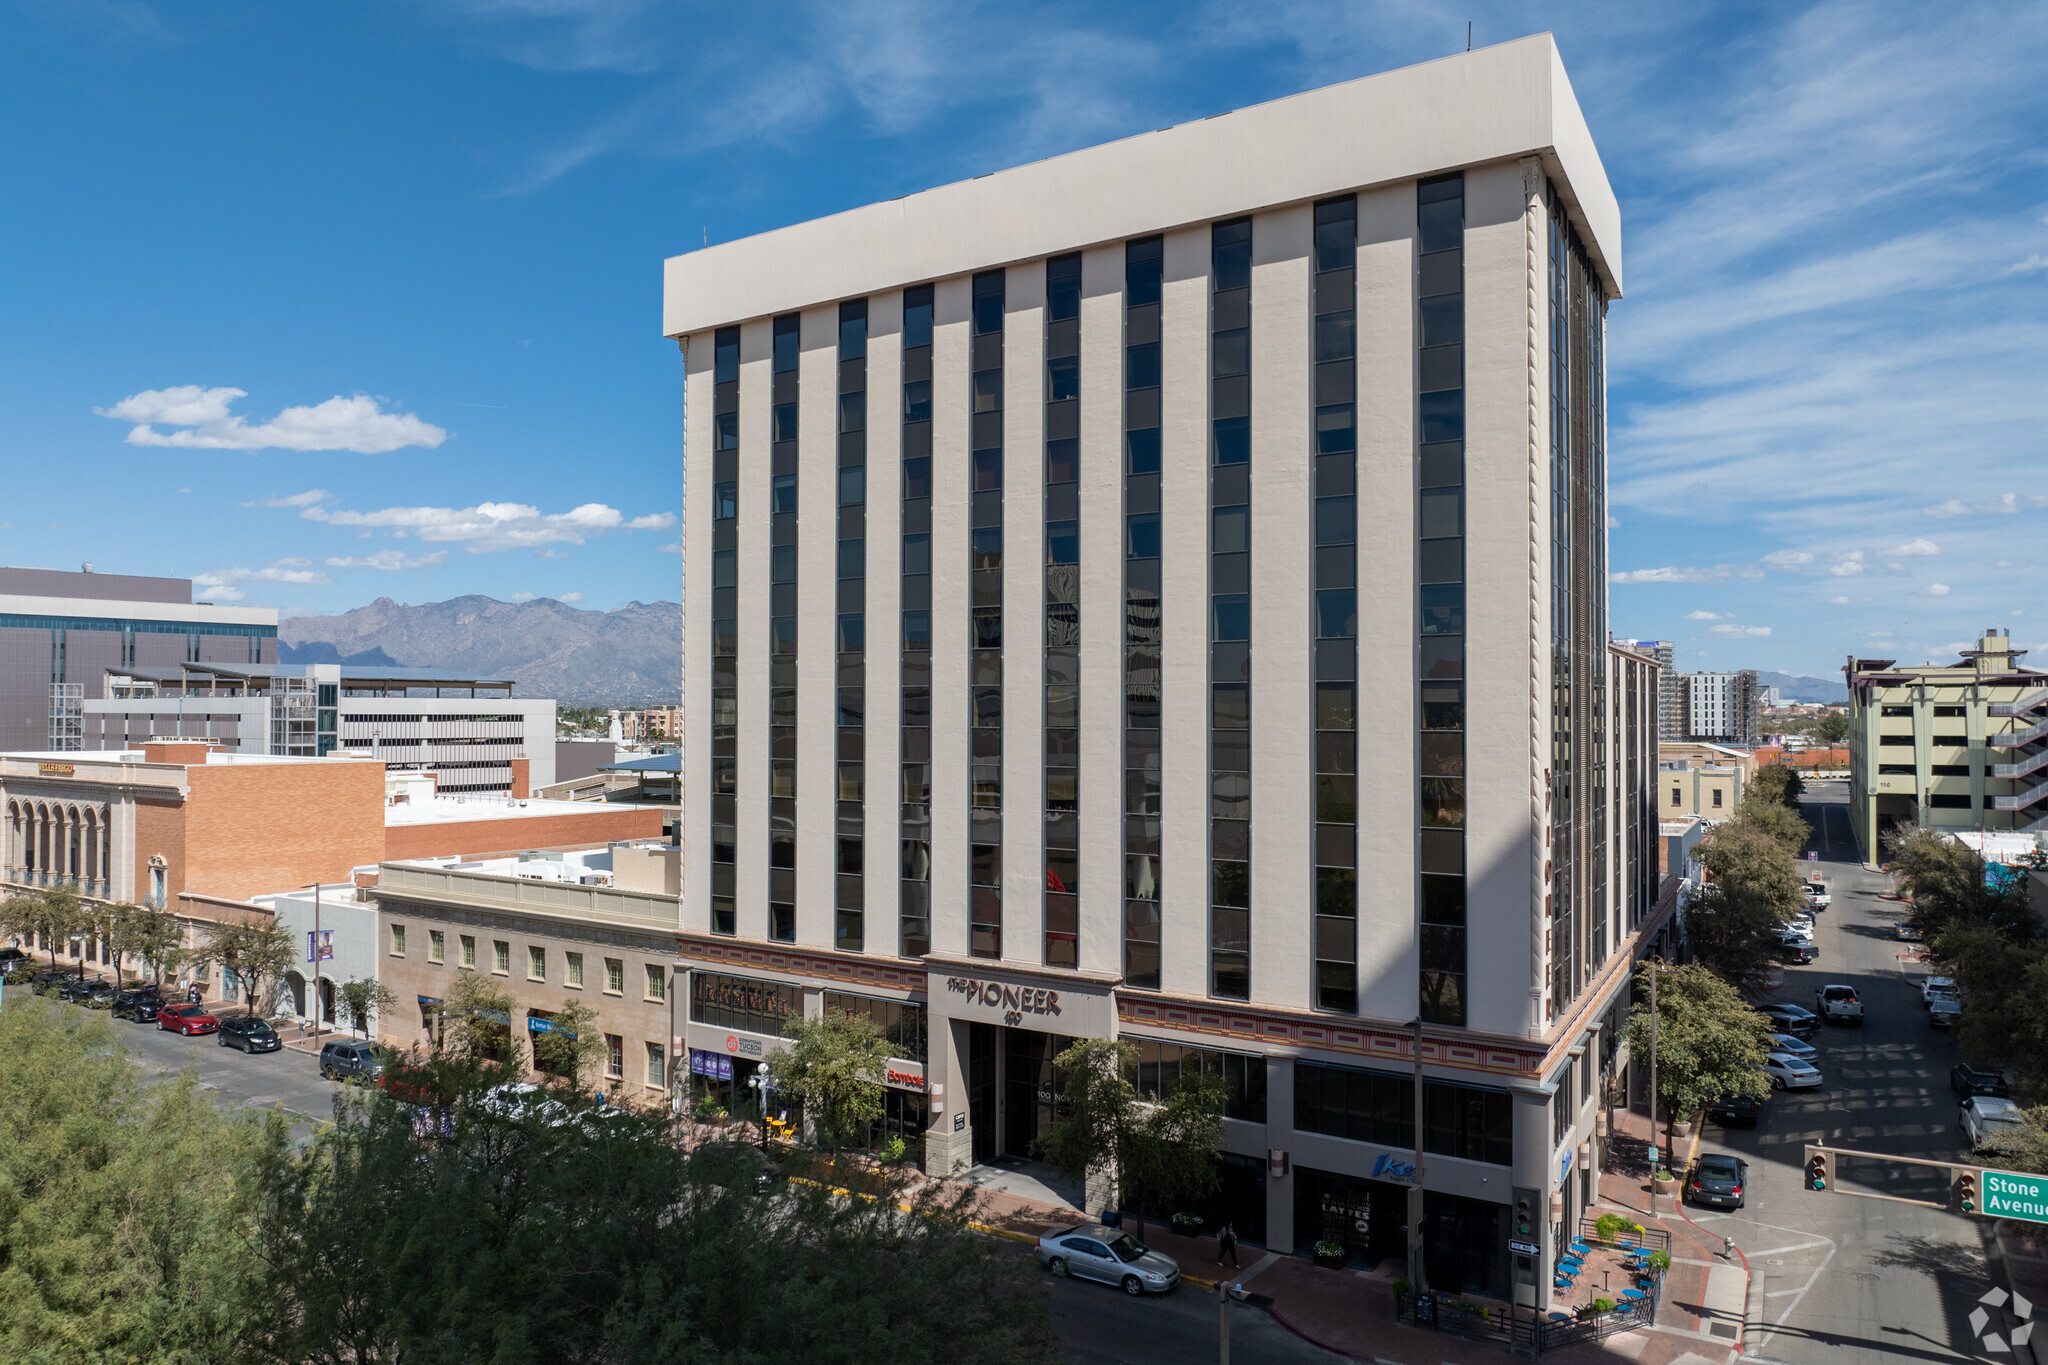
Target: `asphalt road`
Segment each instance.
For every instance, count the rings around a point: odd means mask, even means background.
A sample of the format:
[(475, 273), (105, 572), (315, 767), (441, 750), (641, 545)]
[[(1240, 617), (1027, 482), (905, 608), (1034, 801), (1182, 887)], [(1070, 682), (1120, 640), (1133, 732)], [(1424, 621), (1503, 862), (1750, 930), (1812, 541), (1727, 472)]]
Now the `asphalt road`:
[[(1948, 1072), (1959, 1057), (1953, 1034), (1930, 1028), (1917, 988), (1923, 969), (1902, 962), (1893, 930), (1905, 907), (1880, 898), (1890, 879), (1858, 864), (1843, 782), (1810, 784), (1804, 803), (1819, 861), (1808, 865), (1831, 883), (1833, 905), (1818, 918), (1816, 963), (1787, 969), (1776, 999), (1812, 1010), (1817, 987), (1837, 981), (1855, 986), (1866, 1007), (1862, 1028), (1823, 1025), (1814, 1039), (1824, 1087), (1774, 1095), (1756, 1130), (1706, 1127), (1700, 1150), (1735, 1152), (1751, 1163), (1747, 1208), (1729, 1215), (1688, 1210), (1702, 1230), (1735, 1238), (1753, 1270), (1747, 1357), (1792, 1365), (1983, 1359), (1967, 1320), (1979, 1296), (1991, 1287), (1986, 1223), (1942, 1210), (1804, 1191), (1804, 1143), (1817, 1142), (1897, 1156), (1952, 1160), (1963, 1155)], [(1836, 1185), (1912, 1195), (1911, 1184), (1852, 1164), (1838, 1168)]]
[[(1113, 1286), (1069, 1279), (1052, 1281), (1050, 1300), (1062, 1360), (1082, 1365), (1190, 1365), (1219, 1359), (1219, 1313), (1214, 1293), (1185, 1284), (1166, 1295), (1134, 1300)], [(1232, 1307), (1230, 1354), (1231, 1365), (1342, 1365), (1346, 1358), (1313, 1346), (1290, 1333), (1260, 1308), (1235, 1303)]]
[[(201, 1088), (215, 1092), (219, 1101), (265, 1108), (280, 1106), (293, 1121), (293, 1138), (302, 1140), (318, 1123), (331, 1121), (337, 1084), (320, 1078), (314, 1055), (288, 1048), (272, 1053), (251, 1055), (217, 1043), (217, 1035), (187, 1037), (126, 1020), (109, 1019), (121, 1041), (149, 1076), (167, 1076), (188, 1067), (195, 1068)], [(26, 986), (6, 987), (6, 1009), (39, 1002)], [(87, 1013), (81, 1007), (67, 1004), (60, 1008), (81, 1018)]]

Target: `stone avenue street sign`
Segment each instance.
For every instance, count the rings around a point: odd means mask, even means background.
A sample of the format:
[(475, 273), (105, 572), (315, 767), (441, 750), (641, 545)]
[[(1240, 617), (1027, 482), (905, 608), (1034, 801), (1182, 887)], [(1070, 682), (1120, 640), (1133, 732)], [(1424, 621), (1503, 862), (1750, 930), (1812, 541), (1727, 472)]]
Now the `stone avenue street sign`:
[(2020, 1174), (1983, 1168), (1980, 1178), (1982, 1212), (1985, 1216), (2009, 1218), (2036, 1223), (2048, 1224), (2048, 1177)]

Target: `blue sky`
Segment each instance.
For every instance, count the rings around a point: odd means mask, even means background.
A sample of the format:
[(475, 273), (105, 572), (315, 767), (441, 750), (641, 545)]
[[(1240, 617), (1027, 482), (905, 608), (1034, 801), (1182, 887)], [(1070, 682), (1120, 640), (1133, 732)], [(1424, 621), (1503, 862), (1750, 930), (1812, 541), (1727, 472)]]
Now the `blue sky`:
[(666, 254), (1463, 48), (1554, 31), (1623, 206), (1628, 295), (1611, 313), (1612, 623), (1617, 633), (1678, 640), (1681, 665), (1830, 673), (1848, 653), (1939, 659), (1992, 623), (2048, 654), (2048, 18), (2045, 6), (1341, 3), (736, 5), (509, 0), (297, 6), (0, 3), (0, 164), (10, 208), (0, 219), (1, 562), (196, 576), (213, 598), (325, 613), (372, 600), (539, 595), (604, 607), (677, 596), (681, 366), (659, 328), (659, 267)]

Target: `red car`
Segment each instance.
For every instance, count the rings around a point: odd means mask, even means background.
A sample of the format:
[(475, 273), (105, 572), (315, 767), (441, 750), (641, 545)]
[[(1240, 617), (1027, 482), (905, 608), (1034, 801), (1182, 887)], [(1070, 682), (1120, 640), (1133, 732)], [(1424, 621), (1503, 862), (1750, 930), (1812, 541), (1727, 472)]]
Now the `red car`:
[(176, 1032), (188, 1036), (200, 1035), (217, 1032), (219, 1025), (217, 1019), (206, 1011), (205, 1006), (198, 1004), (183, 1004), (164, 1007), (157, 1017), (160, 1029)]

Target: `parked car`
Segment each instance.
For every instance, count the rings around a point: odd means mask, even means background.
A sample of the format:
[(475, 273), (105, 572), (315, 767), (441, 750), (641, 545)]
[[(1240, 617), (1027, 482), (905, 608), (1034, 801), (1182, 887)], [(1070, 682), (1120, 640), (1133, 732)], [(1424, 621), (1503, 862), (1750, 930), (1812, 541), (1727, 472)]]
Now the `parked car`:
[(1775, 1002), (1755, 1007), (1773, 1024), (1775, 1030), (1793, 1034), (1802, 1038), (1809, 1038), (1817, 1031), (1820, 1021), (1818, 1016), (1797, 1006)]
[(1965, 1099), (1980, 1095), (2000, 1097), (2009, 1097), (2010, 1091), (2006, 1077), (2002, 1071), (1974, 1067), (1966, 1063), (1959, 1063), (1951, 1070), (1951, 1088)]
[(1724, 1208), (1740, 1209), (1744, 1207), (1747, 1178), (1746, 1162), (1732, 1155), (1710, 1153), (1701, 1156), (1695, 1162), (1685, 1184), (1685, 1194), (1693, 1204)]
[(1811, 880), (1804, 885), (1808, 905), (1815, 910), (1824, 910), (1831, 905), (1831, 896), (1826, 883), (1816, 880)]
[(1751, 1096), (1728, 1096), (1720, 1099), (1709, 1106), (1708, 1116), (1711, 1121), (1727, 1126), (1757, 1126), (1764, 1107), (1764, 1101)]
[(207, 1011), (205, 1005), (188, 1003), (166, 1006), (160, 1009), (157, 1020), (159, 1029), (178, 1033), (185, 1036), (197, 1036), (217, 1031), (219, 1024), (218, 1019)]
[(2003, 1138), (2017, 1134), (2024, 1123), (2021, 1109), (2009, 1098), (1978, 1095), (1965, 1100), (1959, 1106), (1958, 1123), (1968, 1147), (1973, 1152), (1993, 1145)]
[(1163, 1253), (1151, 1251), (1125, 1231), (1085, 1224), (1049, 1231), (1038, 1239), (1037, 1253), (1040, 1264), (1053, 1272), (1118, 1285), (1131, 1296), (1169, 1291), (1179, 1282), (1181, 1274), (1178, 1264)]
[(1802, 918), (1797, 918), (1784, 922), (1777, 931), (1781, 935), (1787, 934), (1794, 935), (1804, 939), (1811, 940), (1816, 926), (1810, 919)]
[(246, 1053), (271, 1052), (280, 1050), (283, 1045), (282, 1039), (268, 1021), (256, 1016), (244, 1015), (231, 1018), (221, 1023), (218, 1033), (219, 1045), (238, 1047)]
[(59, 988), (57, 992), (58, 998), (65, 1001), (89, 1006), (91, 997), (102, 992), (110, 996), (115, 993), (114, 985), (97, 978), (82, 978), (74, 977)]
[(1909, 922), (1901, 920), (1895, 927), (1895, 935), (1898, 940), (1906, 942), (1919, 942), (1924, 941), (1924, 934)]
[(111, 1011), (114, 1017), (131, 1019), (140, 1023), (155, 1022), (164, 1003), (154, 988), (124, 991), (116, 996), (111, 1005)]
[(10, 945), (0, 949), (0, 973), (10, 973), (23, 964), (33, 964), (33, 955), (17, 946)]
[(1790, 1034), (1780, 1032), (1771, 1034), (1769, 1041), (1769, 1050), (1788, 1054), (1803, 1060), (1811, 1061), (1817, 1054), (1817, 1049), (1811, 1044)]
[(60, 969), (46, 969), (35, 974), (30, 981), (31, 990), (38, 995), (54, 995), (68, 982), (76, 978), (72, 971)]
[(1854, 988), (1845, 984), (1832, 983), (1815, 990), (1818, 1012), (1822, 1018), (1830, 1022), (1852, 1023), (1861, 1026), (1864, 1021), (1864, 1008)]
[(1770, 1053), (1767, 1058), (1764, 1069), (1770, 1077), (1774, 1087), (1788, 1090), (1821, 1086), (1823, 1079), (1821, 1073), (1810, 1063), (1783, 1053)]
[(1929, 1007), (1928, 1014), (1930, 1026), (1937, 1028), (1949, 1028), (1954, 1026), (1961, 1014), (1962, 1008), (1960, 1001), (1951, 994), (1936, 997)]
[(382, 1070), (374, 1045), (362, 1040), (335, 1040), (324, 1045), (319, 1056), (319, 1071), (322, 1077), (331, 1080), (375, 1080)]
[(1775, 936), (1772, 949), (1774, 955), (1781, 960), (1796, 965), (1803, 965), (1817, 961), (1818, 949), (1811, 939), (1785, 930)]
[(1956, 983), (1952, 978), (1933, 976), (1929, 976), (1921, 983), (1921, 993), (1924, 1004), (1931, 1004), (1936, 996), (1945, 994), (1951, 996), (1956, 994)]

